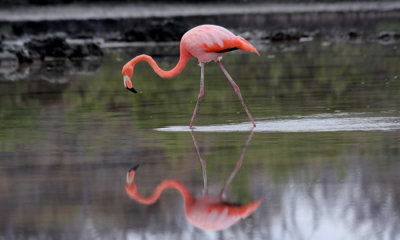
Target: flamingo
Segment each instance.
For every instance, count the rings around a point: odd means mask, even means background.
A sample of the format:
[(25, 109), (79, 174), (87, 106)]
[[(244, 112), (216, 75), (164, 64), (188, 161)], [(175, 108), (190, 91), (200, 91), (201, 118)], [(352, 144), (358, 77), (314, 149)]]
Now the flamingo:
[(169, 188), (175, 189), (183, 196), (185, 213), (187, 219), (190, 223), (199, 228), (205, 230), (221, 230), (230, 227), (241, 219), (245, 218), (254, 212), (262, 202), (263, 198), (243, 205), (237, 204), (232, 204), (225, 196), (225, 191), (240, 168), (242, 164), (245, 152), (254, 132), (252, 131), (243, 149), (240, 157), (234, 169), (220, 192), (218, 196), (208, 194), (206, 171), (206, 160), (201, 156), (198, 145), (193, 133), (192, 134), (193, 141), (201, 163), (203, 171), (203, 176), (204, 184), (203, 193), (201, 197), (197, 199), (192, 195), (182, 182), (172, 179), (165, 180), (160, 183), (149, 197), (145, 197), (139, 193), (134, 179), (138, 166), (138, 165), (130, 169), (127, 174), (127, 178), (125, 187), (127, 195), (132, 199), (142, 204), (150, 205), (155, 203), (159, 198), (163, 191)]
[(162, 78), (170, 78), (175, 76), (181, 72), (190, 58), (193, 56), (197, 58), (201, 67), (200, 88), (196, 104), (189, 127), (192, 129), (193, 123), (196, 116), (199, 104), (204, 95), (204, 64), (211, 61), (215, 61), (219, 66), (233, 87), (240, 100), (243, 107), (254, 127), (257, 127), (244, 101), (239, 88), (227, 71), (221, 62), (222, 56), (226, 55), (227, 53), (238, 49), (253, 52), (259, 55), (258, 51), (247, 41), (241, 37), (235, 35), (224, 27), (213, 25), (200, 25), (189, 30), (183, 35), (180, 44), (180, 58), (178, 64), (172, 69), (168, 71), (165, 71), (159, 68), (159, 67), (152, 57), (143, 54), (134, 58), (125, 64), (122, 69), (123, 80), (125, 87), (133, 93), (137, 93), (132, 84), (131, 79), (133, 75), (135, 65), (140, 61), (144, 61), (148, 62), (155, 72)]

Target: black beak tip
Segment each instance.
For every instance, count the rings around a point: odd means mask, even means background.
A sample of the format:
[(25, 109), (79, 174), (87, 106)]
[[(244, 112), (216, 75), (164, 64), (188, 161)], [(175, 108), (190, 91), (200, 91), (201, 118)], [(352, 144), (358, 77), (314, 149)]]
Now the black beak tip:
[(130, 168), (128, 172), (135, 171), (139, 168), (140, 165), (138, 164), (134, 166), (135, 167)]
[(132, 88), (128, 88), (128, 86), (126, 89), (134, 93), (138, 93), (137, 92), (132, 86)]

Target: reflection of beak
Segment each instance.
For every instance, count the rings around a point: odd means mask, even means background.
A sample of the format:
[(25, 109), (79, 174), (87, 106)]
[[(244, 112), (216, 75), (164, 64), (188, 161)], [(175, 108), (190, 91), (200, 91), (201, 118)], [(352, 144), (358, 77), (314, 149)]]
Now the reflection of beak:
[(135, 171), (138, 169), (139, 165), (137, 165), (135, 166), (130, 169), (129, 170), (127, 173), (126, 183), (129, 185), (132, 184), (133, 180), (134, 182)]
[(138, 93), (137, 92), (133, 87), (133, 86), (130, 88), (127, 87), (126, 89), (134, 93)]
[(140, 165), (138, 164), (136, 165), (130, 169), (129, 170), (128, 172), (135, 171), (139, 168)]

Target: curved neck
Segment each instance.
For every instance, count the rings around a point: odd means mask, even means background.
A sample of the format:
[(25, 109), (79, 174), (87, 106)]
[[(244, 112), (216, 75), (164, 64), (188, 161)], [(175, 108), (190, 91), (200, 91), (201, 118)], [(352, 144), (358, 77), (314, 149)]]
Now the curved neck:
[(180, 52), (180, 58), (178, 64), (172, 69), (168, 71), (166, 71), (160, 68), (152, 57), (147, 55), (140, 55), (134, 58), (126, 64), (132, 67), (132, 73), (137, 62), (144, 61), (148, 62), (153, 69), (160, 77), (165, 78), (170, 78), (175, 76), (181, 72), (185, 66), (188, 60), (189, 60), (191, 56), (181, 45)]
[(127, 193), (130, 198), (135, 200), (139, 202), (140, 203), (149, 205), (155, 203), (159, 198), (162, 192), (168, 188), (173, 188), (179, 191), (183, 198), (185, 203), (185, 209), (187, 209), (195, 200), (183, 183), (180, 182), (176, 180), (164, 180), (158, 185), (154, 191), (150, 196), (151, 197), (145, 197), (140, 194), (137, 189), (136, 183), (132, 182), (129, 186), (127, 183), (125, 187)]

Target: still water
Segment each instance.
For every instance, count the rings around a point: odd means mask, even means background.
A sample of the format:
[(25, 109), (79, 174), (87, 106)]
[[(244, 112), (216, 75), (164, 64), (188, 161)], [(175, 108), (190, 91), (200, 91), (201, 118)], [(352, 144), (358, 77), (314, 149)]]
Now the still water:
[[(195, 105), (199, 87), (200, 69), (193, 58), (179, 76), (167, 80), (161, 79), (144, 63), (138, 64), (135, 70), (134, 86), (140, 92), (135, 96), (124, 89), (120, 71), (122, 65), (133, 56), (143, 53), (152, 54), (163, 68), (171, 68), (178, 60), (178, 46), (174, 44), (147, 46), (109, 50), (102, 62), (86, 62), (68, 63), (68, 69), (55, 62), (48, 62), (45, 67), (34, 67), (4, 71), (0, 75), (0, 239), (295, 239), (400, 239), (400, 93), (399, 47), (377, 43), (325, 42), (315, 41), (292, 44), (258, 44), (261, 56), (236, 51), (224, 57), (223, 63), (239, 86), (246, 102), (258, 126), (252, 132), (250, 123), (228, 81), (214, 62), (205, 67), (205, 97), (200, 105), (193, 133), (187, 128)], [(169, 186), (151, 206), (128, 197), (127, 170), (138, 164), (134, 179), (137, 192), (144, 198), (149, 197), (161, 182)], [(246, 218), (232, 220), (228, 225), (225, 219), (235, 211), (242, 212), (254, 202)], [(210, 213), (214, 214), (208, 221), (216, 230), (204, 230), (208, 225), (198, 223)], [(210, 202), (220, 208), (211, 212)], [(224, 186), (224, 198), (220, 200), (219, 195)]]

